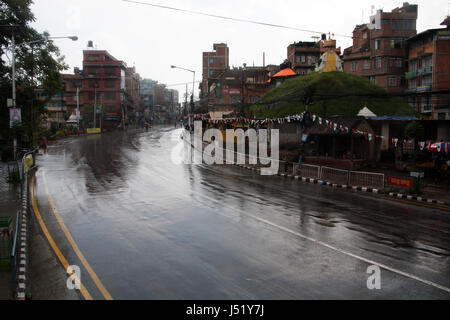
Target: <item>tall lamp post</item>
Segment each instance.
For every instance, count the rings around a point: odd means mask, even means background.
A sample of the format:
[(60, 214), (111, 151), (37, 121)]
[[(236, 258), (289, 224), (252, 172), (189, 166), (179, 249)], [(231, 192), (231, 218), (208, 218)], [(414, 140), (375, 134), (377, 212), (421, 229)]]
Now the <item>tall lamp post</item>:
[[(16, 109), (16, 79), (15, 56), (16, 47), (24, 45), (28, 45), (39, 42), (43, 41), (47, 41), (55, 39), (61, 39), (65, 38), (70, 39), (73, 41), (77, 41), (79, 37), (75, 36), (53, 37), (47, 37), (43, 39), (15, 44), (14, 31), (20, 27), (16, 25), (11, 25), (9, 26), (0, 26), (4, 29), (10, 30), (12, 34), (11, 41), (11, 48), (12, 56), (11, 60), (12, 70), (12, 103), (11, 107)], [(17, 137), (14, 137), (14, 160), (16, 157), (17, 141)]]
[[(195, 71), (193, 70), (188, 69), (172, 65), (171, 64), (171, 68), (181, 69), (187, 71), (192, 72), (193, 74), (192, 94), (192, 103), (190, 108), (190, 112), (192, 115), (193, 109), (194, 98), (195, 82)], [(191, 117), (189, 117), (189, 125), (191, 128), (192, 124), (191, 121)]]

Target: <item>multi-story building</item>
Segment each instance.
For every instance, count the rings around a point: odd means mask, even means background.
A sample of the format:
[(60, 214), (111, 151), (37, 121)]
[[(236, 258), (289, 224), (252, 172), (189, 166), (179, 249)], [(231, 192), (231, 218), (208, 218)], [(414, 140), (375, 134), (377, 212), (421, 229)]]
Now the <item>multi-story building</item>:
[(202, 82), (200, 87), (201, 91), (200, 94), (200, 98), (208, 97), (209, 91), (212, 84), (217, 82), (217, 80), (225, 71), (229, 69), (229, 49), (227, 45), (223, 43), (213, 44), (214, 51), (210, 52), (203, 52), (202, 63)]
[(126, 111), (124, 107), (125, 99), (124, 95), (126, 87), (126, 73), (127, 67), (126, 63), (115, 58), (105, 50), (99, 50), (89, 49), (83, 51), (83, 80), (82, 93), (84, 102), (84, 106), (93, 105), (97, 103), (98, 106), (102, 106), (105, 121), (104, 125), (108, 125), (107, 121), (112, 121), (112, 125), (123, 117)]
[(305, 75), (310, 73), (314, 71), (317, 62), (320, 57), (321, 53), (321, 48), (319, 42), (308, 42), (300, 41), (289, 45), (287, 49), (287, 60), (291, 63), (291, 67), (297, 74), (301, 75)]
[(376, 15), (372, 16), (370, 23), (356, 26), (353, 32), (353, 46), (345, 49), (343, 58), (344, 64), (344, 72), (352, 73), (369, 78), (374, 83), (394, 93), (402, 93), (406, 87), (406, 82), (404, 76), (406, 69), (406, 61), (407, 53), (405, 40), (417, 34), (416, 28), (416, 24), (418, 12), (418, 6), (405, 2), (402, 7), (397, 8), (389, 12), (377, 11)]
[(140, 75), (136, 71), (136, 67), (126, 68), (125, 75), (125, 99), (127, 114), (127, 119), (133, 119), (138, 120), (137, 119), (142, 113), (141, 107), (140, 90)]
[(269, 72), (267, 67), (248, 67), (245, 63), (243, 67), (230, 69), (223, 72), (213, 84), (209, 90), (209, 111), (225, 111), (232, 110), (239, 111), (244, 104), (256, 103), (268, 90), (268, 86), (267, 82), (269, 77), (268, 74)]
[(440, 24), (447, 27), (445, 28), (427, 30), (410, 38), (407, 40), (408, 56), (408, 72), (404, 75), (408, 82), (408, 87), (406, 91), (409, 102), (417, 111), (434, 119), (439, 120), (450, 120), (450, 96), (449, 92), (450, 86), (450, 17), (448, 17)]
[[(289, 67), (293, 70), (299, 75), (305, 75), (310, 73), (314, 71), (317, 63), (321, 55), (326, 52), (327, 48), (324, 44), (326, 41), (326, 35), (323, 33), (321, 41), (313, 42), (300, 41), (289, 45), (287, 49), (287, 59), (290, 63)], [(340, 55), (342, 49), (334, 47), (331, 49)], [(328, 42), (334, 40), (329, 39)]]
[(41, 100), (45, 100), (44, 105), (48, 112), (46, 123), (47, 128), (49, 128), (53, 125), (57, 127), (60, 127), (64, 125), (67, 117), (68, 111), (64, 104), (63, 97), (63, 92), (60, 92), (50, 98), (44, 90), (39, 88), (35, 90), (37, 98)]
[(83, 77), (78, 68), (75, 67), (74, 74), (63, 74), (61, 75), (64, 88), (64, 93), (63, 100), (68, 113), (70, 115), (75, 112), (75, 111), (79, 105), (80, 111), (84, 105), (84, 101), (82, 91)]

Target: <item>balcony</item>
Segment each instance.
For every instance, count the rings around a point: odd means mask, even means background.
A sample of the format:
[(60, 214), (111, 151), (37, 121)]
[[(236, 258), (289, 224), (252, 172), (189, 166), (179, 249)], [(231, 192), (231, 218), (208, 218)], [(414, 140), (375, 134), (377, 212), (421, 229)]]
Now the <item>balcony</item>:
[(421, 86), (414, 88), (409, 88), (405, 90), (405, 94), (423, 93), (430, 92), (432, 91), (432, 85), (423, 85), (425, 86)]
[(419, 69), (419, 75), (425, 75), (432, 74), (433, 72), (433, 67), (431, 66), (427, 67), (424, 67)]
[(405, 79), (409, 79), (417, 77), (418, 75), (417, 71), (409, 71), (405, 73)]

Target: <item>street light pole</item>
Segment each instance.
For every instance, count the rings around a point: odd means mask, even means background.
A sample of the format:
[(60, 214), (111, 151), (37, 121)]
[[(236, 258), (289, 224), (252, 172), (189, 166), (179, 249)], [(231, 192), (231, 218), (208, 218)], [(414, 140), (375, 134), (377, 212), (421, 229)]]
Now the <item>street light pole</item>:
[[(175, 68), (180, 69), (194, 73), (193, 74), (193, 78), (192, 95), (192, 103), (190, 107), (190, 114), (194, 113), (193, 112), (194, 95), (195, 85), (195, 71), (193, 70), (188, 69), (172, 65), (171, 64), (171, 68)], [(190, 128), (192, 126), (191, 117), (189, 117), (189, 124)]]

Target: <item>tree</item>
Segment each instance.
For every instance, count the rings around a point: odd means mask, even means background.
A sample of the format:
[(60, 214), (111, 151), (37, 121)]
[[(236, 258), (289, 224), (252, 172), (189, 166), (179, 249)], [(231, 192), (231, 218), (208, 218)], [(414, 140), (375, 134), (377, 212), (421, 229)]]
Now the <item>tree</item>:
[[(41, 34), (28, 25), (36, 19), (30, 8), (33, 0), (0, 0), (0, 107), (0, 135), (11, 140), (14, 136), (18, 137), (19, 146), (30, 147), (34, 144), (33, 134), (38, 133), (40, 125), (47, 112), (44, 106), (45, 100), (38, 99), (34, 88), (41, 87), (47, 95), (47, 100), (63, 89), (59, 72), (68, 68), (59, 50), (49, 38), (49, 33), (45, 32)], [(11, 32), (1, 26), (17, 25), (14, 35), (16, 46), (16, 105), (22, 108), (22, 128), (18, 130), (9, 130), (9, 114), (5, 105), (8, 98), (12, 98), (11, 42), (12, 38)]]
[(425, 131), (422, 125), (417, 121), (411, 121), (413, 122), (409, 122), (405, 127), (404, 132), (405, 137), (409, 139), (413, 139), (422, 138), (424, 135)]
[(336, 115), (349, 116), (356, 116), (365, 105), (378, 116), (389, 115), (418, 115), (400, 96), (390, 94), (384, 89), (374, 84), (367, 78), (343, 72), (330, 72), (318, 73), (314, 72), (307, 75), (295, 77), (285, 81), (279, 86), (271, 89), (261, 98), (260, 102), (247, 108), (246, 113), (252, 113), (259, 118), (271, 118), (282, 117), (307, 111), (319, 116), (328, 117)]

